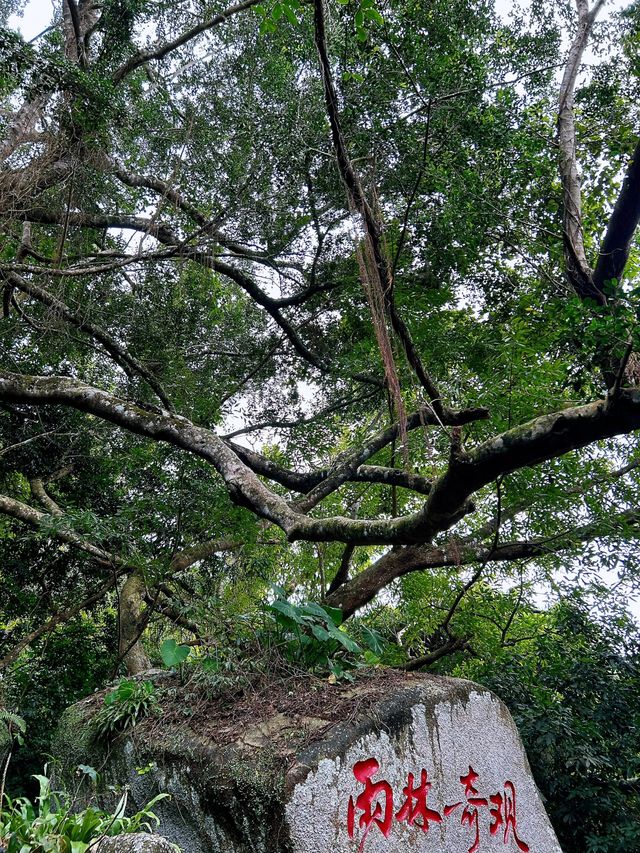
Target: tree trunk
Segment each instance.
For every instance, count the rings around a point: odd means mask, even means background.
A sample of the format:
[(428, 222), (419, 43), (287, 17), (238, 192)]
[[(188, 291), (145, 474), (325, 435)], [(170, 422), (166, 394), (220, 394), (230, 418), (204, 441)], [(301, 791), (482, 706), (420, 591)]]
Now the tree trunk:
[(146, 626), (149, 616), (149, 611), (144, 602), (144, 597), (146, 590), (145, 580), (141, 573), (135, 571), (127, 579), (120, 593), (119, 618), (119, 655), (123, 661), (129, 675), (136, 675), (151, 668), (151, 664), (141, 641), (141, 636)]

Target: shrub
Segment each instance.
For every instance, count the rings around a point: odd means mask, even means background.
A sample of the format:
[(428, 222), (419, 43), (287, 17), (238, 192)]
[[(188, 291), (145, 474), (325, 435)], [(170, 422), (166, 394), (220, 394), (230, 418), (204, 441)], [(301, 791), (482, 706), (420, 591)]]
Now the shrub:
[[(51, 791), (51, 784), (46, 774), (34, 776), (40, 787), (35, 806), (26, 796), (13, 799), (5, 796), (4, 807), (0, 815), (0, 837), (8, 853), (85, 853), (92, 841), (100, 837), (143, 831), (152, 832), (152, 823), (158, 826), (159, 820), (152, 810), (152, 806), (169, 795), (160, 793), (141, 810), (132, 816), (126, 817), (127, 792), (122, 795), (113, 814), (92, 806), (78, 812), (71, 811), (72, 801), (68, 793)], [(84, 768), (85, 773), (93, 768)]]
[(140, 719), (158, 710), (158, 702), (154, 685), (149, 681), (141, 681), (123, 680), (117, 687), (106, 695), (104, 699), (104, 705), (94, 718), (94, 728), (97, 740), (108, 740), (133, 728)]

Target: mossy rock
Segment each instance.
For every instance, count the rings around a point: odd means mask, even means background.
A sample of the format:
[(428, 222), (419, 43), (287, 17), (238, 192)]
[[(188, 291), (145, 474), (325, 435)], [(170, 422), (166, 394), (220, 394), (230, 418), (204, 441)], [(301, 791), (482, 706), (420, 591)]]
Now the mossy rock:
[(52, 739), (51, 751), (53, 758), (53, 773), (55, 784), (67, 790), (75, 790), (78, 786), (78, 766), (83, 765), (99, 767), (105, 758), (105, 749), (97, 742), (92, 722), (95, 711), (95, 701), (90, 697), (66, 709), (59, 721)]
[(92, 849), (97, 853), (175, 853), (175, 847), (165, 838), (160, 835), (149, 833), (127, 833), (103, 838), (98, 841)]

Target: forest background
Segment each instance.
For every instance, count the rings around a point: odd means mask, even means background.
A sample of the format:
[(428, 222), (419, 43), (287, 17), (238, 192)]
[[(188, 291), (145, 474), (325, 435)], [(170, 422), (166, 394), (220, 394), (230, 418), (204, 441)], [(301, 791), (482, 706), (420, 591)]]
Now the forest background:
[(484, 0), (211, 3), (69, 0), (27, 41), (16, 30), (18, 3), (4, 0), (0, 38), (0, 84), (3, 96), (0, 189), (0, 528), (3, 703), (27, 722), (26, 741), (12, 758), (9, 791), (30, 790), (29, 774), (41, 771), (61, 709), (118, 676), (133, 676), (163, 662), (236, 690), (248, 672), (310, 670), (338, 685), (374, 665), (470, 676), (499, 692), (518, 722), (556, 829), (566, 852), (640, 850), (639, 629), (627, 607), (638, 589), (640, 370), (638, 355), (638, 258), (634, 235), (640, 215), (639, 87), (640, 15), (638, 4), (537, 2), (500, 10)]

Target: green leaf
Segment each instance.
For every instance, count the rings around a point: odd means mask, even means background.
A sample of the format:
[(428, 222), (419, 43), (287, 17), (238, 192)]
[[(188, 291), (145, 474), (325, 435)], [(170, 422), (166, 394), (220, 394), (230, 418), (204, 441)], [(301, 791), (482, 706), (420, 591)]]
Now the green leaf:
[(259, 34), (264, 35), (270, 33), (275, 32), (276, 27), (272, 20), (266, 18), (262, 22), (259, 29)]
[(176, 667), (185, 661), (189, 655), (191, 651), (190, 647), (182, 645), (178, 645), (174, 639), (171, 638), (164, 640), (160, 648), (161, 657), (166, 667)]
[(313, 616), (318, 617), (324, 621), (327, 619), (327, 614), (324, 608), (320, 605), (314, 602), (307, 602), (299, 607), (299, 610), (304, 614)]
[(313, 634), (316, 638), (322, 642), (328, 641), (331, 637), (330, 633), (325, 629), (318, 625), (312, 625), (311, 630)]
[(89, 777), (93, 783), (97, 783), (98, 774), (96, 770), (92, 766), (81, 764), (76, 767), (79, 771)]
[(342, 624), (343, 620), (343, 612), (341, 608), (338, 608), (327, 605), (323, 605), (323, 609), (328, 615), (335, 626), (338, 627)]
[(300, 624), (303, 622), (302, 615), (300, 609), (286, 601), (281, 600), (278, 600), (267, 606), (267, 609), (284, 615), (294, 622)]
[(376, 632), (371, 630), (365, 626), (362, 627), (363, 638), (365, 643), (372, 652), (377, 656), (381, 655), (383, 651), (383, 645), (381, 636)]
[(374, 21), (380, 25), (384, 25), (384, 20), (382, 16), (378, 10), (374, 8), (369, 8), (364, 11), (364, 15), (366, 19)]
[(291, 7), (285, 3), (283, 6), (284, 15), (292, 26), (297, 26), (299, 22), (295, 13)]
[(328, 628), (330, 636), (335, 639), (348, 651), (355, 653), (361, 652), (360, 646), (344, 631), (330, 623)]

